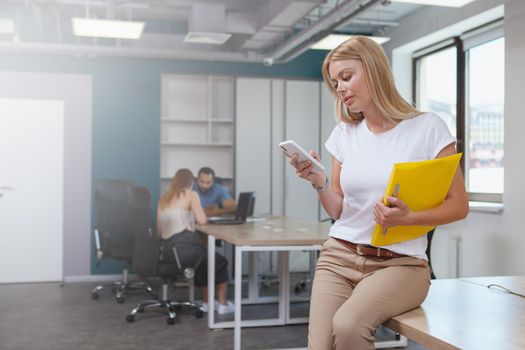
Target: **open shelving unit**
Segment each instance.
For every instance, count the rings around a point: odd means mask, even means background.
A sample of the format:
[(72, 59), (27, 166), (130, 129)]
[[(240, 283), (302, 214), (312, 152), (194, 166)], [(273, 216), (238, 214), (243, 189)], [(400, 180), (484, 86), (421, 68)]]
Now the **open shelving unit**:
[(224, 185), (234, 194), (234, 129), (235, 121), (235, 81), (232, 77), (212, 76), (178, 75), (163, 75), (161, 81), (161, 101), (160, 138), (161, 194), (165, 191), (175, 172), (180, 168), (189, 168), (196, 176), (199, 169), (203, 166), (208, 166), (214, 169), (217, 177), (221, 178)]

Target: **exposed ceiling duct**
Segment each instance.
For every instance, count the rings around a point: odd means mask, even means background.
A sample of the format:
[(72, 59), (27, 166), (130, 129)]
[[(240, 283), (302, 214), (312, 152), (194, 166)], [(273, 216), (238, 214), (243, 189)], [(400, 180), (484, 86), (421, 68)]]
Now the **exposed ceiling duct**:
[(296, 57), (305, 51), (309, 49), (311, 45), (323, 38), (342, 25), (383, 0), (369, 0), (367, 1), (345, 0), (338, 5), (312, 25), (306, 28), (289, 40), (288, 40), (271, 52), (264, 60), (268, 64), (286, 62)]
[[(347, 33), (375, 34), (379, 30), (396, 25), (401, 17), (414, 10), (418, 6), (394, 3), (388, 6), (374, 6), (379, 3), (386, 4), (390, 2), (383, 0), (204, 0), (198, 1), (184, 0), (76, 0), (1, 0), (0, 5), (0, 19), (14, 21), (13, 29), (0, 35), (0, 52), (33, 52), (59, 54), (70, 54), (81, 57), (117, 56), (124, 57), (149, 57), (154, 58), (263, 63), (270, 64), (289, 61), (308, 49), (314, 42), (335, 30)], [(70, 18), (79, 16), (102, 19), (110, 18), (127, 21), (142, 21), (146, 23), (141, 38), (137, 40), (79, 37), (73, 34)]]
[(183, 41), (187, 43), (207, 44), (222, 45), (231, 37), (231, 33), (226, 33), (226, 12), (224, 4), (216, 3), (202, 3), (196, 2), (192, 4), (188, 20), (188, 32)]

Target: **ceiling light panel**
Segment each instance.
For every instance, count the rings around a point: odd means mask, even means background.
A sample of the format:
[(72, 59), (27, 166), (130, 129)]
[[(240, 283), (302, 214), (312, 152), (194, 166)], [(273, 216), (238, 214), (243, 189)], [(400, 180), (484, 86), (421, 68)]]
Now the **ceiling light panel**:
[[(331, 50), (335, 48), (345, 41), (352, 37), (352, 35), (333, 34), (329, 34), (329, 35), (322, 39), (317, 42), (310, 47), (311, 49), (322, 50)], [(386, 37), (369, 36), (369, 38), (375, 41), (380, 45), (390, 40), (390, 38)]]
[(97, 19), (73, 17), (72, 20), (74, 34), (78, 36), (111, 38), (124, 39), (138, 39), (141, 37), (145, 24), (144, 22), (132, 21), (121, 21), (113, 20)]

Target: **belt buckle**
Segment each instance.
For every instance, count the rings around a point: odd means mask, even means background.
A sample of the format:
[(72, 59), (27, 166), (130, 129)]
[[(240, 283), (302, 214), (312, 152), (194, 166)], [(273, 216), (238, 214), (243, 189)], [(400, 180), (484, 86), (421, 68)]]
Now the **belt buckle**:
[(364, 254), (361, 250), (362, 245), (358, 244), (356, 246), (356, 251), (358, 255), (363, 256)]

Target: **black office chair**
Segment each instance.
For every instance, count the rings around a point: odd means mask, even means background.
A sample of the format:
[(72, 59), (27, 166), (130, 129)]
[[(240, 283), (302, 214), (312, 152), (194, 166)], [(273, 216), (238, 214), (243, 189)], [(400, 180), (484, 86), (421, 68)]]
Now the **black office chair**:
[(427, 240), (428, 240), (426, 252), (428, 259), (429, 266), (431, 270), (431, 279), (436, 279), (436, 277), (432, 269), (431, 258), (431, 246), (433, 235), (435, 231), (435, 226), (432, 230), (427, 233)]
[(159, 260), (159, 241), (153, 229), (153, 221), (151, 213), (151, 194), (145, 187), (137, 186), (128, 187), (129, 195), (129, 204), (130, 220), (135, 239), (135, 244), (133, 262), (133, 268), (140, 276), (159, 277), (163, 279), (161, 296), (160, 300), (150, 300), (140, 301), (136, 307), (125, 317), (128, 322), (133, 322), (137, 313), (143, 313), (146, 309), (159, 308), (167, 312), (168, 316), (167, 323), (170, 325), (175, 323), (176, 311), (180, 310), (183, 306), (191, 308), (195, 312), (195, 316), (199, 318), (203, 317), (203, 312), (200, 306), (191, 300), (170, 300), (168, 293), (170, 284), (181, 278), (189, 279), (190, 292), (193, 288), (193, 280), (194, 272), (198, 265), (191, 268), (182, 268), (177, 255), (177, 250), (173, 248), (173, 252), (164, 252), (174, 254), (174, 263), (166, 263)]
[(131, 283), (128, 281), (129, 267), (133, 258), (134, 238), (130, 227), (128, 203), (128, 187), (135, 183), (130, 180), (102, 180), (97, 182), (95, 196), (96, 223), (94, 231), (98, 266), (103, 259), (109, 259), (123, 261), (128, 266), (123, 271), (123, 275), (122, 280), (96, 286), (91, 293), (92, 299), (99, 299), (99, 292), (105, 288), (111, 288), (117, 302), (123, 303), (126, 295), (132, 292), (147, 292), (154, 296), (155, 294), (149, 285), (141, 281)]

